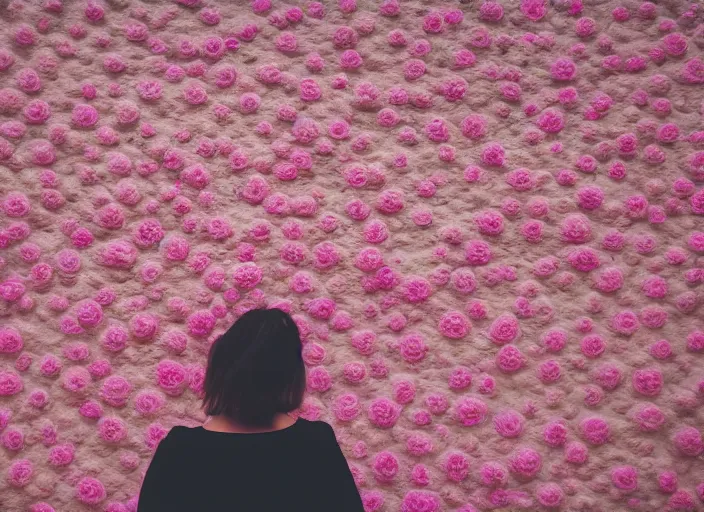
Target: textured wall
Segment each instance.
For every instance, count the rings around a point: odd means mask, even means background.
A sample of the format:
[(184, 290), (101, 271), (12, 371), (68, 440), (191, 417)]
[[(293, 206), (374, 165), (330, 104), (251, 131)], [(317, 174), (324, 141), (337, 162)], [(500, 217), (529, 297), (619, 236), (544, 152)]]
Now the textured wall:
[(653, 3), (567, 0), (503, 0), (460, 4), (397, 0), (269, 5), (269, 1), (179, 2), (15, 0), (1, 13), (0, 57), (0, 510), (134, 510), (140, 481), (155, 447), (172, 425), (202, 422), (198, 399), (208, 343), (246, 309), (271, 304), (293, 312), (304, 336), (310, 392), (301, 415), (333, 423), (369, 511), (491, 510), (506, 506), (528, 510), (617, 511), (701, 510), (704, 505), (704, 326), (701, 302), (704, 265), (703, 9), (680, 0)]

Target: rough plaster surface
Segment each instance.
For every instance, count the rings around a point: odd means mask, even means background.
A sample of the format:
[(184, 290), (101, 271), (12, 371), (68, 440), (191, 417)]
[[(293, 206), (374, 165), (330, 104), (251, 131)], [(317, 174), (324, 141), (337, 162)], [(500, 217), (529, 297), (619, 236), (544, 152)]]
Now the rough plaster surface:
[(293, 312), (306, 342), (310, 392), (301, 415), (333, 424), (369, 511), (495, 510), (506, 506), (526, 510), (620, 511), (701, 510), (703, 506), (704, 333), (701, 302), (704, 277), (703, 17), (701, 7), (681, 1), (650, 3), (565, 0), (446, 3), (349, 0), (296, 6), (265, 2), (98, 2), (10, 1), (2, 12), (0, 51), (0, 449), (1, 510), (134, 510), (141, 477), (159, 440), (172, 425), (202, 422), (198, 398), (208, 343), (247, 308), (271, 304)]

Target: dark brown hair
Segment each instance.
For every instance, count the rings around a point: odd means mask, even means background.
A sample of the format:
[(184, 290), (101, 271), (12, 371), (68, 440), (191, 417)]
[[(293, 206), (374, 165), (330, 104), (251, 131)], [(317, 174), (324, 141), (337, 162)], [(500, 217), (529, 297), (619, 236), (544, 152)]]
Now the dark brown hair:
[(204, 408), (207, 415), (223, 415), (246, 425), (255, 426), (269, 426), (276, 414), (289, 412), (301, 406), (306, 385), (306, 375), (301, 353), (302, 347), (298, 328), (290, 315), (278, 309), (257, 309), (246, 312), (230, 327), (228, 331), (214, 342), (210, 349), (204, 384)]

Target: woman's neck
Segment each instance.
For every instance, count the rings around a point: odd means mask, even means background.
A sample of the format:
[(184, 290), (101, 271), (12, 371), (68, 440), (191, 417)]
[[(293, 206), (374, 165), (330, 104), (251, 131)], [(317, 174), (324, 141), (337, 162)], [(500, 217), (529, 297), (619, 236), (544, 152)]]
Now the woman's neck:
[(229, 433), (257, 433), (270, 432), (284, 429), (293, 425), (296, 420), (286, 414), (280, 413), (274, 416), (271, 425), (259, 427), (248, 426), (228, 417), (221, 415), (212, 416), (207, 419), (203, 426), (206, 430)]

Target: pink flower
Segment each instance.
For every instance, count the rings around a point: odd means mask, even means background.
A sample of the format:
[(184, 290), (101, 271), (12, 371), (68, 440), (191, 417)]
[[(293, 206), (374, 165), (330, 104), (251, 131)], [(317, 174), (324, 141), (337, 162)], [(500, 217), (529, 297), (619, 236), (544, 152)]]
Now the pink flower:
[(490, 245), (481, 240), (469, 240), (465, 247), (465, 258), (468, 263), (473, 266), (480, 266), (489, 263), (493, 257), (493, 255)]
[(638, 485), (638, 474), (636, 468), (629, 466), (620, 466), (612, 469), (611, 474), (611, 480), (614, 486), (619, 489), (626, 492), (631, 492), (637, 489)]
[(704, 83), (704, 62), (699, 57), (695, 57), (686, 62), (681, 69), (680, 74), (684, 81), (689, 84), (700, 84)]
[(320, 87), (314, 79), (310, 78), (307, 78), (300, 81), (299, 85), (300, 91), (300, 97), (303, 101), (310, 102), (316, 101), (322, 98), (322, 92)]
[(187, 372), (181, 364), (170, 360), (163, 360), (158, 363), (156, 370), (156, 383), (168, 394), (172, 396), (180, 396), (188, 385), (188, 377)]
[(598, 367), (597, 367), (593, 377), (596, 383), (597, 383), (603, 388), (608, 391), (612, 391), (618, 387), (622, 379), (621, 370), (616, 366), (610, 363), (605, 363)]
[(216, 319), (209, 310), (201, 310), (189, 315), (187, 321), (188, 331), (192, 336), (199, 337), (204, 337), (209, 335), (215, 327)]
[(393, 453), (386, 451), (382, 451), (375, 456), (372, 465), (374, 475), (377, 481), (385, 483), (392, 482), (395, 478), (399, 469), (399, 461)]
[(64, 374), (62, 381), (63, 388), (70, 392), (77, 393), (85, 393), (91, 381), (91, 376), (88, 371), (81, 367), (71, 367)]
[[(420, 334), (412, 333), (403, 338), (399, 344), (399, 352), (405, 361), (412, 364), (420, 362), (425, 358), (428, 351), (429, 350), (425, 342), (425, 340)], [(369, 338), (368, 333), (365, 338), (357, 339), (356, 343), (367, 350), (364, 351), (368, 351), (371, 349), (366, 349), (367, 345), (373, 344), (373, 339)], [(353, 338), (353, 344), (356, 342)], [(363, 341), (365, 345), (361, 345)]]
[(148, 416), (157, 413), (165, 403), (165, 399), (161, 393), (149, 390), (142, 390), (136, 396), (134, 402), (135, 409), (138, 414), (142, 416)]
[(189, 84), (184, 88), (183, 92), (183, 96), (187, 103), (194, 105), (200, 105), (205, 103), (208, 99), (208, 95), (205, 89), (200, 85), (194, 82)]
[(470, 462), (464, 454), (457, 452), (451, 452), (446, 458), (444, 462), (444, 470), (449, 480), (455, 482), (460, 482), (466, 479), (469, 473)]
[(401, 503), (401, 512), (438, 512), (441, 506), (439, 497), (434, 494), (426, 491), (412, 490), (407, 492)]
[(684, 427), (675, 432), (672, 438), (673, 443), (677, 449), (682, 455), (690, 457), (696, 457), (704, 453), (704, 442), (702, 439), (702, 435), (696, 427)]
[(539, 128), (546, 133), (559, 133), (564, 127), (565, 123), (563, 114), (555, 109), (546, 109), (537, 119), (536, 123)]
[(541, 337), (541, 341), (548, 351), (555, 353), (559, 352), (565, 347), (567, 338), (567, 333), (560, 329), (553, 329), (545, 332)]
[(532, 173), (529, 169), (519, 168), (510, 172), (505, 175), (505, 182), (518, 191), (527, 191), (532, 189), (535, 187), (536, 183)]
[(333, 410), (337, 419), (340, 421), (347, 422), (354, 420), (360, 413), (360, 406), (359, 401), (356, 395), (352, 393), (345, 393), (337, 398), (333, 406)]
[(584, 272), (589, 272), (599, 267), (600, 263), (598, 253), (591, 249), (586, 247), (581, 247), (573, 250), (568, 255), (567, 260), (574, 269)]
[(316, 140), (319, 137), (320, 133), (319, 127), (315, 121), (309, 118), (302, 117), (298, 117), (295, 122), (291, 130), (291, 132), (297, 141), (304, 144), (309, 144)]
[(661, 373), (658, 369), (651, 368), (649, 368), (636, 370), (633, 374), (632, 381), (635, 391), (643, 395), (651, 397), (659, 395), (663, 384), (663, 378)]
[(73, 444), (63, 444), (52, 447), (48, 456), (48, 461), (51, 466), (58, 467), (66, 466), (73, 462), (75, 454), (75, 448)]
[(531, 21), (538, 21), (542, 19), (547, 13), (547, 8), (545, 0), (521, 0), (520, 10), (523, 15)]
[(493, 342), (499, 345), (513, 342), (520, 335), (520, 331), (518, 321), (514, 315), (508, 314), (502, 314), (494, 320), (489, 329), (489, 335)]
[[(693, 496), (686, 490), (680, 489), (681, 490), (676, 490), (668, 500), (668, 506), (670, 510), (687, 511), (695, 510), (696, 507)], [(700, 484), (697, 489), (700, 496), (700, 502), (701, 498), (704, 494), (704, 487)]]
[(612, 318), (611, 325), (614, 330), (618, 333), (626, 336), (630, 336), (636, 332), (640, 327), (637, 315), (631, 311), (626, 310), (618, 313)]
[(489, 236), (496, 236), (501, 234), (504, 229), (504, 223), (501, 214), (493, 210), (486, 210), (475, 215), (474, 220), (480, 233)]
[(536, 497), (539, 503), (545, 507), (554, 508), (559, 507), (562, 503), (565, 497), (565, 493), (559, 485), (555, 483), (546, 483), (538, 486), (536, 493)]
[(559, 58), (551, 65), (551, 74), (553, 79), (557, 81), (570, 81), (576, 78), (577, 72), (576, 66), (572, 60), (568, 58)]
[(363, 60), (357, 51), (353, 50), (344, 50), (340, 56), (340, 67), (347, 70), (356, 69), (362, 66)]
[(543, 432), (543, 438), (546, 443), (547, 444), (552, 447), (557, 447), (562, 446), (565, 444), (567, 437), (567, 429), (562, 421), (554, 421), (547, 424)]
[(121, 407), (125, 406), (132, 388), (128, 380), (119, 376), (109, 376), (103, 383), (100, 394), (101, 397), (104, 402), (114, 407)]
[(102, 483), (97, 479), (89, 477), (84, 477), (78, 481), (75, 492), (76, 499), (81, 502), (88, 505), (97, 505), (106, 499), (106, 491)]
[(79, 104), (73, 109), (72, 118), (72, 122), (77, 126), (81, 128), (93, 127), (98, 121), (99, 117), (97, 110), (89, 105), (83, 104)]
[(549, 360), (540, 364), (538, 368), (538, 378), (545, 384), (550, 384), (556, 382), (560, 379), (561, 375), (561, 370), (560, 366), (558, 362), (553, 360)]
[(471, 67), (475, 64), (476, 60), (476, 56), (472, 51), (465, 49), (461, 49), (456, 51), (453, 55), (454, 59), (454, 67), (457, 69), (462, 69)]
[(432, 12), (425, 16), (423, 20), (423, 30), (427, 33), (436, 34), (440, 33), (444, 30), (443, 21), (443, 17), (441, 13), (437, 12)]
[(494, 428), (499, 435), (505, 438), (516, 438), (521, 436), (523, 432), (525, 423), (525, 418), (519, 413), (512, 410), (506, 410), (495, 415), (493, 419)]
[(115, 417), (102, 417), (98, 423), (98, 431), (100, 438), (104, 440), (106, 443), (117, 444), (127, 438), (127, 426), (125, 422), (119, 418)]
[(495, 360), (497, 366), (503, 373), (513, 373), (521, 369), (524, 365), (525, 361), (524, 357), (520, 351), (516, 346), (509, 344), (503, 346), (497, 353)]
[(357, 384), (365, 380), (367, 370), (364, 363), (358, 362), (351, 362), (345, 364), (343, 368), (343, 375), (348, 382), (353, 384)]
[(23, 349), (24, 343), (21, 333), (13, 327), (8, 326), (0, 328), (0, 353), (7, 354), (18, 353)]
[(492, 0), (490, 0), (482, 3), (480, 7), (479, 14), (480, 19), (486, 22), (492, 22), (496, 23), (502, 20), (504, 16), (504, 9), (502, 5)]
[(425, 132), (429, 140), (437, 143), (450, 141), (449, 131), (446, 123), (443, 119), (437, 118), (429, 122), (425, 127)]
[(634, 415), (634, 419), (642, 431), (649, 432), (657, 431), (665, 422), (665, 417), (661, 410), (656, 406), (652, 404), (646, 404), (639, 409)]
[(467, 335), (471, 330), (471, 324), (467, 318), (464, 315), (457, 311), (449, 311), (442, 316), (438, 324), (439, 331), (445, 336), (451, 339), (461, 339)]
[(441, 86), (441, 91), (446, 100), (450, 102), (455, 102), (460, 100), (466, 95), (468, 84), (463, 78), (457, 77), (446, 81)]
[(561, 225), (561, 238), (566, 242), (578, 244), (585, 243), (591, 239), (591, 226), (588, 218), (581, 214), (569, 214), (563, 221)]
[(333, 44), (335, 48), (342, 49), (354, 48), (358, 42), (359, 38), (357, 32), (352, 28), (348, 26), (340, 26), (334, 33), (332, 37)]
[(138, 340), (142, 342), (146, 342), (151, 340), (155, 337), (159, 327), (159, 319), (157, 316), (147, 313), (138, 313), (130, 319), (129, 325), (131, 334)]
[(605, 342), (601, 336), (597, 334), (589, 334), (584, 337), (581, 341), (580, 346), (582, 353), (586, 356), (590, 358), (597, 358), (602, 355), (606, 348)]
[(688, 45), (686, 37), (680, 33), (675, 32), (666, 35), (662, 39), (663, 48), (668, 55), (676, 57), (684, 55), (687, 51)]
[(332, 386), (332, 380), (326, 369), (322, 367), (317, 367), (310, 370), (307, 375), (307, 386), (309, 390), (316, 392), (322, 393), (329, 390)]
[(375, 512), (380, 511), (384, 504), (384, 496), (381, 492), (377, 491), (365, 491), (361, 493), (361, 497), (364, 509), (365, 512)]
[(540, 472), (542, 468), (542, 457), (538, 452), (531, 448), (520, 447), (517, 451), (513, 453), (509, 459), (509, 470), (518, 478), (522, 480), (530, 480), (536, 477)]
[(12, 464), (8, 467), (7, 476), (7, 483), (13, 487), (22, 488), (29, 484), (33, 476), (33, 467), (31, 462), (26, 459), (20, 459), (12, 462)]
[(489, 166), (498, 167), (503, 167), (505, 162), (505, 150), (501, 145), (495, 142), (491, 142), (484, 146), (481, 155), (482, 163)]
[(610, 429), (606, 421), (598, 417), (589, 417), (582, 421), (580, 425), (581, 433), (585, 440), (596, 446), (602, 445), (609, 441), (610, 437)]
[(305, 66), (310, 72), (317, 73), (321, 72), (324, 69), (325, 63), (324, 59), (316, 51), (307, 55), (305, 61)]
[(390, 400), (385, 398), (377, 398), (372, 401), (368, 409), (368, 418), (372, 424), (380, 428), (390, 428), (394, 426), (399, 419), (401, 408)]
[(454, 417), (462, 426), (469, 427), (481, 424), (486, 418), (488, 408), (484, 401), (477, 398), (469, 397), (465, 397), (458, 400), (455, 404), (453, 410)]
[(585, 463), (588, 459), (588, 448), (582, 443), (578, 441), (573, 441), (568, 443), (565, 447), (565, 460), (571, 464), (580, 465)]

